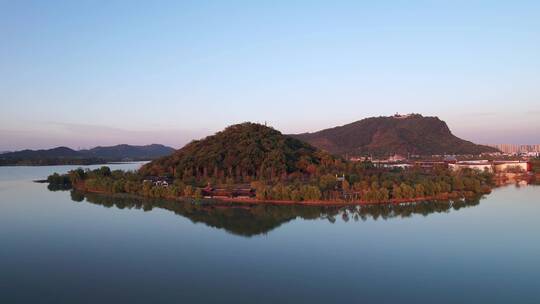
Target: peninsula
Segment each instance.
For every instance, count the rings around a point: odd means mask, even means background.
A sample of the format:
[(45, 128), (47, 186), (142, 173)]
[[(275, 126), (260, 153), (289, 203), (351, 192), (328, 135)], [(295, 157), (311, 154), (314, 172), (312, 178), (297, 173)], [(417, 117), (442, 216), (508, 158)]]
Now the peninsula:
[(495, 185), (493, 172), (463, 167), (458, 170), (442, 165), (401, 167), (397, 166), (384, 166), (370, 160), (352, 161), (317, 148), (300, 140), (286, 135), (268, 126), (252, 123), (233, 125), (214, 135), (192, 142), (168, 156), (163, 157), (146, 164), (136, 172), (112, 171), (107, 167), (94, 170), (74, 170), (65, 175), (54, 174), (49, 177), (50, 184), (68, 184), (78, 190), (111, 194), (126, 193), (148, 197), (174, 199), (189, 198), (200, 199), (204, 198), (253, 203), (351, 204), (394, 203), (440, 199), (455, 199), (482, 195), (490, 192)]

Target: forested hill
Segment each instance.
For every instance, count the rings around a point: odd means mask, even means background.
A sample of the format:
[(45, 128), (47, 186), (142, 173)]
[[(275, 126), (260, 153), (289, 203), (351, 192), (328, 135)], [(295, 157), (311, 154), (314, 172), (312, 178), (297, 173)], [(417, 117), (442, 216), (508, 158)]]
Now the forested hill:
[(158, 159), (142, 167), (140, 171), (141, 175), (170, 175), (178, 178), (205, 177), (222, 179), (227, 178), (242, 180), (249, 178), (271, 178), (296, 172), (301, 173), (310, 170), (310, 165), (315, 165), (320, 163), (322, 157), (329, 156), (310, 145), (301, 141), (282, 134), (277, 130), (263, 125), (252, 123), (244, 123), (230, 126), (214, 135), (190, 143), (170, 156)]
[(107, 147), (97, 147), (92, 149), (79, 151), (71, 149), (67, 147), (59, 147), (50, 149), (36, 150), (25, 150), (0, 154), (0, 165), (50, 165), (73, 164), (79, 164), (83, 165), (116, 161), (137, 160), (150, 160), (169, 155), (175, 151), (173, 148), (161, 145), (153, 144), (144, 146), (122, 145)]
[(479, 154), (489, 152), (497, 152), (497, 149), (476, 144), (459, 138), (453, 135), (445, 122), (436, 117), (427, 117), (417, 114), (412, 115), (368, 118), (345, 125), (311, 133), (297, 134), (292, 136), (334, 154), (351, 156), (372, 154), (378, 156), (400, 154), (405, 155), (409, 154), (428, 155), (455, 154), (459, 155), (468, 154)]

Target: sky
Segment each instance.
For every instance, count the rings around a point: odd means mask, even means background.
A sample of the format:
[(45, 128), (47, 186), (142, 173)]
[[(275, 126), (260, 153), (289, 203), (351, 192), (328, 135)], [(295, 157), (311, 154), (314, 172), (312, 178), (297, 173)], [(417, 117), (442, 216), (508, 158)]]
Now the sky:
[(191, 140), (211, 134), (229, 125), (247, 121), (264, 122), (285, 133), (311, 132), (375, 116), (387, 116), (396, 113), (417, 113), (442, 118), (457, 136), (479, 143), (540, 144), (540, 1), (528, 1), (198, 1), (0, 1), (0, 151), (68, 146), (74, 148), (86, 148), (98, 145), (163, 143), (178, 148)]

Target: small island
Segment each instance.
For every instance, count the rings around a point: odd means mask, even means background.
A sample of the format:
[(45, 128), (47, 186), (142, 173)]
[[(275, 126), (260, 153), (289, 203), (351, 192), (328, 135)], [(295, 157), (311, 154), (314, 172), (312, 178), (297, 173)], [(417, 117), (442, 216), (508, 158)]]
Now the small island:
[(56, 185), (73, 188), (85, 192), (116, 194), (124, 193), (145, 197), (171, 199), (211, 199), (220, 201), (254, 203), (325, 205), (396, 203), (432, 200), (460, 199), (466, 197), (476, 197), (489, 193), (496, 186), (493, 172), (464, 168), (453, 170), (443, 165), (402, 167), (398, 166), (384, 166), (368, 160), (354, 161), (330, 154), (307, 143), (281, 133), (270, 127), (253, 122), (233, 125), (214, 135), (190, 143), (169, 156), (160, 158), (146, 164), (137, 171), (112, 171), (107, 167), (91, 170), (76, 169), (65, 175), (53, 174), (47, 179), (51, 186)]

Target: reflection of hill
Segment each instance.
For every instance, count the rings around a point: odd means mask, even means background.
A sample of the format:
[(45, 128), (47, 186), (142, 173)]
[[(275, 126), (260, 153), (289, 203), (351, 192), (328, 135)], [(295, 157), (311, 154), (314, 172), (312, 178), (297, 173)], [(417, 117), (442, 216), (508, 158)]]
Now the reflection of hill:
[(253, 205), (203, 202), (197, 203), (160, 200), (153, 200), (124, 196), (114, 196), (80, 192), (73, 189), (71, 196), (73, 201), (82, 202), (85, 198), (87, 202), (108, 207), (115, 207), (121, 209), (130, 208), (140, 209), (147, 211), (157, 208), (165, 209), (190, 219), (193, 223), (203, 223), (209, 226), (225, 230), (230, 233), (248, 237), (266, 233), (285, 223), (297, 218), (308, 219), (327, 219), (333, 223), (339, 215), (345, 222), (350, 219), (366, 221), (369, 217), (375, 220), (379, 219), (404, 218), (417, 214), (426, 216), (429, 214), (447, 212), (465, 207), (475, 206), (479, 204), (479, 199), (467, 201), (422, 202), (413, 204), (391, 205), (378, 205), (342, 207), (303, 206), (297, 205)]
[(276, 228), (282, 224), (300, 216), (307, 218), (317, 218), (321, 215), (320, 208), (302, 208), (299, 206), (290, 206), (283, 208), (276, 208), (276, 206), (264, 205), (257, 205), (253, 206), (243, 205), (219, 204), (198, 203), (173, 201), (167, 200), (154, 200), (123, 196), (114, 196), (89, 193), (83, 193), (76, 191), (71, 191), (73, 201), (81, 201), (85, 199), (88, 202), (109, 207), (116, 207), (120, 209), (130, 208), (141, 209), (148, 212), (154, 208), (159, 208), (168, 210), (185, 217), (196, 223), (203, 223), (209, 226), (225, 230), (236, 235), (251, 236), (266, 233)]

